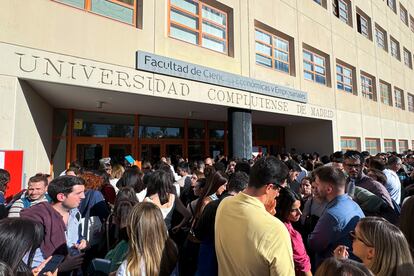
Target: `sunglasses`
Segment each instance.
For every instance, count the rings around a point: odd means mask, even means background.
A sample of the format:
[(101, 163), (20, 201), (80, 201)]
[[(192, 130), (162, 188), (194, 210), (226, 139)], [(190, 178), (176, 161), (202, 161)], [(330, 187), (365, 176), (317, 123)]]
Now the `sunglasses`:
[(350, 230), (349, 235), (352, 241), (358, 240), (368, 247), (373, 247), (367, 243), (357, 236), (355, 231), (351, 231)]

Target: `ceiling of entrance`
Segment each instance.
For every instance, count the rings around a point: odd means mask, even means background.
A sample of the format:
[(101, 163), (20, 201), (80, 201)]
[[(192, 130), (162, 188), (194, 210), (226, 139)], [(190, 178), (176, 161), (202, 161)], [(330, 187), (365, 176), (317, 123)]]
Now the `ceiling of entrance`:
[[(106, 90), (75, 86), (30, 80), (25, 81), (53, 107), (93, 111), (132, 114), (143, 114), (153, 116), (182, 118), (223, 121), (227, 121), (227, 108), (223, 106), (198, 103), (194, 102), (167, 99)], [(253, 111), (252, 116), (253, 123), (257, 124), (276, 125), (286, 126), (295, 124), (315, 122), (319, 120), (287, 115), (256, 111)], [(103, 102), (102, 108), (98, 108), (98, 102)]]

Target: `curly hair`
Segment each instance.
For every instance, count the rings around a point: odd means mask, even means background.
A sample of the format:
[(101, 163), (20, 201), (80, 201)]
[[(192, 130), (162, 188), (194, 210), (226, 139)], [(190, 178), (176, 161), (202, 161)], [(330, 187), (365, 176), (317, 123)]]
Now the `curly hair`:
[(88, 171), (84, 172), (78, 176), (85, 181), (85, 189), (88, 190), (100, 190), (104, 182), (104, 178), (101, 176), (95, 174), (95, 173)]

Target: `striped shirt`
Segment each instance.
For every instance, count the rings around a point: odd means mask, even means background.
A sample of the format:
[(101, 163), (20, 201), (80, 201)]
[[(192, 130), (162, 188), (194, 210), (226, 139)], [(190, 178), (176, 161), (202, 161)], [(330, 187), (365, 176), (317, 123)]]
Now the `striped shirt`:
[[(20, 212), (25, 208), (24, 203), (22, 198), (20, 198), (13, 203), (9, 211), (8, 216), (9, 217), (20, 217)], [(29, 207), (33, 206), (41, 202), (47, 202), (48, 200), (46, 196), (44, 196), (39, 199), (34, 201), (30, 201), (30, 205)]]

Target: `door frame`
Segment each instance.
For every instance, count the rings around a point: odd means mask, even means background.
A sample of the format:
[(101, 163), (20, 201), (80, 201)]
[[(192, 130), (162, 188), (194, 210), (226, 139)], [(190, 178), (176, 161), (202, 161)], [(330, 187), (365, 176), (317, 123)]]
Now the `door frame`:
[(107, 138), (87, 137), (73, 137), (72, 142), (71, 151), (73, 159), (77, 159), (77, 145), (80, 144), (99, 144), (103, 145), (103, 157), (107, 157), (109, 154), (109, 148), (111, 144), (122, 144), (122, 145), (126, 144), (131, 146), (131, 150), (135, 157), (136, 155), (137, 157), (134, 141), (132, 138)]
[(156, 140), (152, 139), (141, 139), (139, 142), (139, 152), (137, 156), (141, 162), (140, 158), (141, 160), (142, 145), (160, 145), (160, 156), (162, 157), (166, 157), (166, 145), (170, 144), (175, 145), (181, 145), (182, 147), (182, 157), (183, 157), (185, 150), (185, 141), (182, 139), (179, 140), (175, 139), (165, 139), (161, 140), (161, 139)]

